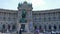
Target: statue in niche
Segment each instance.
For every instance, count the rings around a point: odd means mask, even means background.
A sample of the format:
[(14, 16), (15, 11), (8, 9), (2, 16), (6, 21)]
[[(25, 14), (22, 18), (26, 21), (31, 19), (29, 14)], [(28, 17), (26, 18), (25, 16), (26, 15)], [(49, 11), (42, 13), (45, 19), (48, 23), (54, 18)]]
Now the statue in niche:
[(22, 11), (22, 18), (20, 20), (21, 23), (24, 23), (28, 21), (25, 19), (26, 15), (26, 12), (24, 8)]
[(25, 18), (26, 16), (26, 12), (23, 8), (22, 13), (22, 18)]

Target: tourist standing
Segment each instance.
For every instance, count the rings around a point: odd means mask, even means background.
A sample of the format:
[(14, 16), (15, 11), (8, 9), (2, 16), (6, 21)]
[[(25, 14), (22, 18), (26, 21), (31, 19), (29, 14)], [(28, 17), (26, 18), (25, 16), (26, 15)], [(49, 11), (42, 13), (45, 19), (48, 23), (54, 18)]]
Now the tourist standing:
[(20, 28), (19, 34), (22, 34), (22, 30)]
[(39, 28), (36, 29), (36, 34), (39, 34), (40, 30), (39, 32)]

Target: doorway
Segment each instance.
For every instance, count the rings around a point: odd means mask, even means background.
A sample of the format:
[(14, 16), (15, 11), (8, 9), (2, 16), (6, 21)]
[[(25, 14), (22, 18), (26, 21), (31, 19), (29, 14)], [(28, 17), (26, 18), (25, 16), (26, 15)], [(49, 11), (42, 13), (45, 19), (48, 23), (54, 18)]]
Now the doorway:
[(25, 32), (25, 24), (21, 24), (22, 33), (23, 32)]

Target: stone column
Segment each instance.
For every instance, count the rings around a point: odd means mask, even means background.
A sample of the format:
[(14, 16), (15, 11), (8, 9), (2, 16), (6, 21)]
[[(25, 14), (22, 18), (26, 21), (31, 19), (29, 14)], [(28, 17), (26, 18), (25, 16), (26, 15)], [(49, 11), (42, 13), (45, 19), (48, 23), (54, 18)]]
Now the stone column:
[(46, 28), (47, 32), (49, 29), (49, 25), (47, 25)]
[(5, 32), (7, 32), (8, 26), (6, 23), (5, 28)]
[(19, 24), (18, 22), (17, 28), (18, 32), (20, 30), (21, 26), (20, 22)]
[(17, 23), (17, 30), (18, 34), (19, 34), (20, 29), (21, 25), (20, 23)]
[(25, 28), (28, 34), (29, 33), (30, 33), (28, 25), (28, 23), (25, 24)]
[(10, 25), (10, 31), (12, 31), (12, 25)]

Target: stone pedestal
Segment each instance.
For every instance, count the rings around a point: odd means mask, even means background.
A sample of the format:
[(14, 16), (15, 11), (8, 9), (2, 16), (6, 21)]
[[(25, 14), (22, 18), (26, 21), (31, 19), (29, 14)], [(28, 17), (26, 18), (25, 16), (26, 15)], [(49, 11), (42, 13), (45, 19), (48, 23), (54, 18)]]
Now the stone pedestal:
[(28, 34), (29, 33), (30, 33), (28, 25), (28, 23), (25, 24), (25, 28)]
[(30, 34), (31, 32), (29, 30), (29, 23), (21, 23), (18, 25), (18, 29), (17, 30), (19, 31), (21, 27), (21, 24), (25, 24), (25, 30), (25, 31), (27, 31), (22, 33), (26, 33)]

